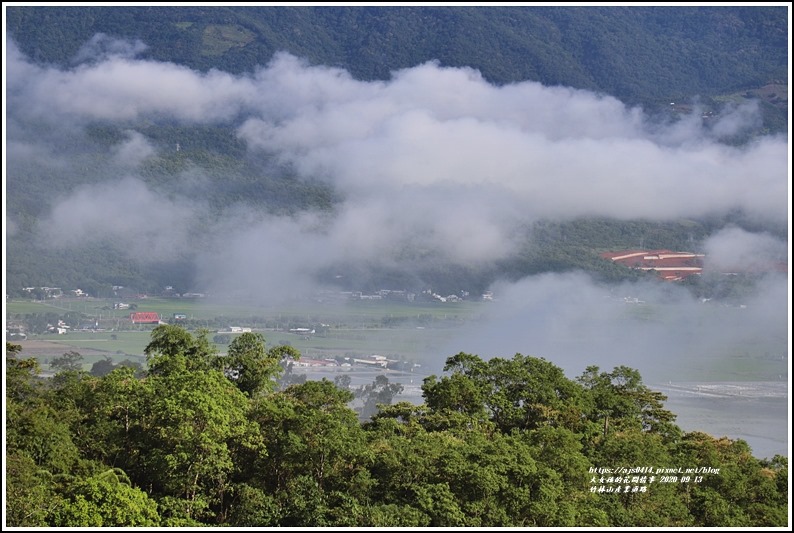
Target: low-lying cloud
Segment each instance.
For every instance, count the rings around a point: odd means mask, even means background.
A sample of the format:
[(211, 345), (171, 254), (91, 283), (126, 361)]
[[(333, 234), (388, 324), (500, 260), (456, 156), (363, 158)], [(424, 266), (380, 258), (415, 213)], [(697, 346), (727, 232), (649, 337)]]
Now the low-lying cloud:
[(639, 369), (647, 381), (691, 381), (704, 375), (721, 373), (723, 377), (738, 368), (725, 363), (742, 355), (782, 357), (786, 352), (788, 282), (784, 274), (769, 274), (760, 281), (753, 292), (740, 302), (729, 306), (716, 302), (699, 300), (683, 287), (674, 284), (653, 282), (634, 282), (612, 287), (598, 286), (584, 273), (550, 274), (529, 277), (515, 284), (499, 284), (494, 287), (495, 302), (477, 324), (469, 327), (441, 350), (446, 357), (460, 351), (478, 354), (483, 357), (511, 357), (516, 353), (546, 358), (563, 368), (570, 377), (581, 374), (588, 365), (598, 365), (605, 371), (621, 365)]
[(128, 177), (95, 185), (85, 185), (69, 195), (67, 199), (55, 205), (49, 217), (40, 224), (40, 231), (54, 247), (75, 247), (87, 242), (108, 241), (123, 251), (133, 260), (170, 260), (191, 248), (191, 222), (198, 208), (193, 204), (178, 200), (173, 201), (153, 192), (137, 179)]
[[(224, 182), (193, 171), (160, 179), (175, 185), (167, 191), (149, 185), (143, 167), (158, 151), (137, 125), (157, 120), (180, 125), (231, 125), (252, 155), (266, 154), (305, 180), (321, 180), (332, 186), (341, 200), (330, 213), (282, 216), (249, 206), (230, 205), (202, 226), (201, 247), (195, 250), (200, 290), (237, 291), (272, 299), (316, 288), (316, 275), (341, 262), (414, 268), (425, 259), (464, 265), (486, 265), (515, 254), (517, 230), (539, 219), (569, 220), (586, 216), (663, 221), (740, 211), (759, 220), (779, 225), (788, 220), (788, 139), (776, 136), (762, 137), (740, 147), (718, 142), (759, 124), (759, 108), (752, 103), (726, 108), (723, 114), (704, 121), (698, 111), (677, 121), (662, 121), (607, 95), (527, 81), (498, 86), (488, 83), (475, 69), (446, 67), (430, 62), (394, 72), (389, 80), (361, 81), (341, 69), (314, 65), (282, 52), (251, 73), (237, 75), (215, 70), (203, 73), (179, 65), (136, 58), (146, 44), (98, 36), (81, 50), (72, 68), (39, 65), (25, 57), (10, 40), (7, 53), (10, 175), (36, 158), (58, 161), (65, 172), (79, 172), (78, 165), (65, 165), (32, 130), (52, 123), (51, 135), (79, 130), (89, 123), (120, 124), (126, 136), (110, 149), (95, 183), (56, 196), (41, 232), (53, 243), (75, 245), (86, 239), (107, 238), (120, 242), (132, 257), (165, 260), (198, 245), (187, 221), (207, 220), (205, 202), (182, 198), (178, 192), (222, 189)], [(764, 324), (754, 310), (770, 308), (785, 317), (784, 303), (775, 292), (787, 288), (778, 280), (773, 291), (759, 292), (746, 324), (727, 331), (724, 324), (702, 319), (699, 304), (678, 287), (673, 290), (675, 310), (663, 322), (645, 322), (610, 293), (579, 274), (532, 277), (502, 292), (488, 335), (465, 337), (470, 352), (487, 340), (489, 354), (519, 351), (564, 358), (566, 345), (575, 346), (582, 359), (574, 367), (597, 360), (629, 364), (642, 353), (648, 363), (688, 350), (670, 349), (670, 323), (706, 320), (702, 331), (692, 331), (690, 349), (715, 340), (730, 342), (733, 336), (782, 327), (777, 320)], [(779, 239), (728, 227), (705, 243), (709, 262), (719, 268), (784, 257)], [(655, 288), (626, 286), (627, 295)]]
[(135, 131), (126, 131), (126, 140), (113, 149), (113, 162), (120, 167), (129, 167), (134, 169), (140, 166), (147, 159), (155, 155), (156, 151), (149, 141), (141, 134)]
[(744, 147), (729, 147), (715, 141), (757, 123), (761, 115), (753, 104), (730, 107), (708, 125), (696, 115), (667, 125), (652, 121), (640, 108), (629, 107), (612, 97), (564, 87), (545, 87), (533, 81), (493, 86), (472, 69), (442, 67), (432, 62), (398, 71), (388, 81), (359, 81), (340, 69), (312, 65), (286, 54), (277, 54), (269, 63), (248, 74), (234, 75), (215, 70), (203, 73), (178, 65), (134, 58), (140, 43), (113, 44), (104, 36), (85, 46), (82, 56), (95, 52), (95, 60), (67, 69), (39, 66), (25, 59), (11, 43), (9, 54), (10, 88), (18, 114), (43, 120), (139, 120), (155, 116), (188, 123), (239, 122), (239, 135), (251, 149), (273, 153), (308, 178), (324, 178), (348, 194), (388, 195), (404, 186), (475, 185), (504, 189), (522, 202), (527, 216), (568, 218), (589, 215), (662, 220), (737, 209), (784, 221), (787, 210), (787, 140), (770, 136)]
[(122, 58), (131, 59), (136, 57), (145, 51), (149, 47), (139, 39), (133, 41), (117, 39), (104, 33), (98, 33), (80, 48), (72, 61), (73, 64), (79, 64), (87, 62), (93, 63)]
[(787, 264), (788, 250), (787, 244), (767, 233), (752, 233), (737, 227), (726, 227), (710, 237), (704, 244), (705, 257), (704, 266), (707, 270), (726, 272), (762, 272), (772, 270), (783, 265)]
[[(470, 68), (446, 68), (433, 61), (394, 72), (389, 80), (361, 81), (342, 69), (313, 65), (283, 52), (250, 73), (200, 72), (183, 66), (139, 58), (147, 44), (98, 34), (79, 51), (70, 67), (41, 66), (23, 55), (10, 39), (6, 46), (7, 166), (9, 206), (30, 177), (53, 176), (53, 187), (41, 201), (46, 208), (37, 229), (47, 246), (79, 248), (85, 242), (107, 241), (135, 262), (163, 261), (190, 256), (195, 259), (196, 291), (241, 296), (270, 306), (319, 289), (318, 276), (341, 264), (416, 272), (431, 263), (481, 267), (512, 257), (526, 241), (525, 229), (540, 218), (564, 221), (588, 216), (665, 221), (741, 212), (762, 226), (789, 224), (790, 147), (785, 136), (765, 136), (738, 147), (720, 142), (756, 128), (762, 117), (755, 103), (726, 107), (720, 115), (704, 119), (699, 108), (677, 120), (661, 120), (607, 95), (526, 81), (496, 87)], [(506, 358), (518, 353), (547, 358), (573, 378), (591, 364), (608, 371), (619, 364), (639, 369), (647, 381), (689, 379), (688, 369), (724, 370), (726, 360), (744, 352), (775, 357), (787, 353), (790, 290), (786, 273), (767, 273), (729, 306), (697, 298), (681, 285), (651, 281), (602, 287), (584, 273), (538, 275), (492, 286), (495, 297), (477, 322), (467, 323), (447, 346), (434, 346), (423, 368), (439, 373), (445, 358), (459, 351)], [(282, 215), (251, 204), (208, 208), (213, 194), (225, 190), (225, 179), (189, 165), (178, 173), (160, 174), (149, 164), (163, 147), (145, 134), (152, 124), (231, 127), (253, 157), (277, 163), (301, 179), (327, 182), (341, 199), (329, 212)], [(787, 258), (787, 243), (770, 234), (726, 226), (704, 242), (706, 270), (764, 271)], [(87, 125), (110, 125), (124, 134), (110, 146), (93, 143)], [(7, 237), (19, 234), (22, 224), (10, 218), (5, 225)]]

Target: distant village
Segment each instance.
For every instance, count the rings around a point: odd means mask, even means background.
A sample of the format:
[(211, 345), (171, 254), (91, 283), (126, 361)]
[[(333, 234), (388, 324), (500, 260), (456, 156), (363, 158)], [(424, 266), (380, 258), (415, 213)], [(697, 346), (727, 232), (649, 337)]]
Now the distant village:
[[(6, 340), (25, 340), (29, 333), (47, 333), (61, 335), (74, 331), (91, 332), (116, 331), (144, 326), (154, 326), (162, 324), (189, 324), (193, 318), (185, 313), (174, 313), (163, 315), (157, 312), (137, 309), (150, 297), (166, 298), (178, 300), (192, 300), (208, 298), (209, 294), (193, 292), (179, 294), (168, 285), (160, 294), (152, 295), (137, 292), (122, 286), (113, 286), (113, 296), (120, 300), (101, 308), (99, 318), (68, 323), (61, 318), (32, 329), (21, 320), (7, 319)], [(458, 294), (442, 295), (428, 289), (417, 294), (409, 291), (383, 289), (370, 294), (359, 291), (344, 291), (320, 290), (310, 298), (317, 303), (355, 301), (430, 302), (449, 304), (471, 299), (468, 291), (462, 291)], [(67, 290), (57, 287), (28, 287), (23, 289), (37, 300), (60, 300), (62, 309), (75, 303), (91, 301), (97, 299), (80, 289)], [(286, 330), (306, 339), (313, 335), (328, 329), (328, 324), (319, 324), (315, 327), (293, 327)], [(229, 326), (218, 330), (218, 334), (251, 332), (253, 328), (241, 326)], [(389, 361), (376, 358), (372, 361), (358, 363), (385, 366)], [(490, 301), (494, 299), (492, 292), (488, 291), (480, 296), (481, 301)], [(109, 311), (130, 311), (123, 317)], [(309, 361), (312, 366), (322, 366), (319, 362)], [(224, 299), (234, 299), (234, 295), (225, 294)], [(103, 310), (108, 311), (104, 319), (101, 314)], [(75, 304), (75, 312), (80, 308)]]
[[(372, 293), (365, 293), (361, 291), (345, 291), (323, 290), (317, 291), (311, 298), (318, 302), (329, 301), (349, 301), (384, 300), (410, 302), (419, 301), (435, 301), (443, 303), (453, 303), (470, 299), (470, 292), (462, 291), (458, 294), (441, 295), (429, 289), (416, 293), (404, 290), (381, 289)], [(165, 298), (190, 299), (202, 299), (208, 297), (207, 293), (190, 292), (178, 293), (170, 286), (165, 287), (159, 294), (153, 295), (127, 290), (122, 286), (113, 286), (113, 295), (120, 298), (140, 300), (153, 296)], [(36, 300), (92, 297), (81, 289), (72, 289), (68, 290), (57, 287), (26, 287), (22, 289)], [(120, 302), (114, 304), (114, 309), (134, 309), (138, 305)], [(492, 291), (487, 291), (479, 297), (483, 300), (493, 300), (493, 295)], [(227, 299), (234, 299), (236, 295), (232, 293), (223, 295)], [(242, 290), (239, 296), (243, 296)]]
[[(692, 275), (699, 275), (703, 272), (705, 254), (685, 251), (657, 250), (634, 250), (600, 252), (600, 257), (631, 269), (654, 272), (663, 281), (681, 281)], [(457, 294), (441, 295), (429, 289), (416, 293), (404, 290), (382, 289), (374, 292), (321, 290), (314, 294), (312, 299), (318, 302), (383, 300), (409, 302), (420, 301), (434, 301), (442, 303), (453, 303), (472, 299), (470, 292), (462, 290)], [(171, 286), (166, 286), (159, 294), (151, 295), (137, 292), (116, 284), (112, 288), (114, 297), (139, 300), (152, 296), (167, 298), (200, 299), (208, 297), (208, 293), (198, 292), (179, 293)], [(56, 287), (26, 287), (22, 290), (38, 300), (53, 299), (64, 297), (92, 297), (80, 288), (67, 290)], [(787, 263), (781, 262), (760, 267), (764, 271), (787, 272)], [(136, 309), (134, 304), (120, 302), (114, 305), (114, 309)], [(492, 292), (488, 291), (473, 299), (492, 301), (494, 297)], [(746, 273), (747, 269), (738, 269), (721, 272), (726, 275)], [(245, 296), (244, 290), (238, 295), (225, 293), (224, 298), (233, 299), (237, 296)]]
[[(631, 269), (653, 272), (661, 280), (668, 282), (680, 282), (691, 276), (701, 275), (703, 271), (705, 254), (662, 249), (658, 250), (630, 250), (603, 252), (600, 257)], [(117, 285), (112, 287), (114, 297), (128, 301), (117, 301), (112, 305), (112, 310), (130, 310), (129, 315), (123, 319), (109, 313), (105, 320), (84, 321), (68, 324), (63, 320), (47, 324), (40, 333), (65, 334), (70, 331), (105, 331), (111, 321), (119, 328), (121, 320), (132, 326), (188, 322), (189, 316), (183, 313), (174, 313), (170, 316), (161, 316), (158, 312), (138, 310), (138, 303), (128, 303), (132, 300), (139, 302), (151, 296)], [(488, 291), (473, 299), (467, 290), (455, 294), (441, 295), (429, 289), (416, 293), (404, 290), (381, 289), (376, 292), (320, 290), (311, 297), (317, 303), (355, 301), (432, 302), (447, 304), (473, 300), (494, 301), (494, 294)], [(82, 289), (65, 290), (57, 287), (27, 287), (22, 289), (37, 300), (56, 299), (72, 300), (77, 299), (94, 299)], [(180, 299), (202, 299), (209, 296), (205, 293), (193, 292), (179, 293), (168, 285), (157, 297)], [(27, 335), (26, 327), (18, 321), (7, 320), (6, 340), (25, 339)], [(292, 328), (288, 331), (307, 338), (316, 333), (315, 328)], [(783, 262), (764, 266), (764, 271), (787, 272), (787, 264)], [(241, 333), (250, 332), (251, 328), (240, 326), (231, 326), (217, 333)], [(379, 365), (384, 366), (389, 362), (382, 358), (375, 358), (367, 361), (356, 361), (360, 364)], [(322, 362), (307, 360), (302, 364), (322, 367)], [(625, 303), (645, 303), (635, 298), (625, 298)], [(740, 271), (725, 271), (723, 275), (737, 275)]]

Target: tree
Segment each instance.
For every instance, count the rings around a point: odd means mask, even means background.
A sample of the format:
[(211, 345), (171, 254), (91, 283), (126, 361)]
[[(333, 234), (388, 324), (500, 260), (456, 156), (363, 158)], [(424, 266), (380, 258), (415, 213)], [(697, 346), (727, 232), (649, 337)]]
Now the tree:
[[(563, 457), (556, 458), (557, 464), (564, 465), (577, 480), (573, 489), (565, 485), (565, 478), (552, 467), (537, 458), (538, 449), (526, 435), (530, 432), (517, 430), (508, 435), (495, 431), (492, 425), (473, 426), (429, 424), (443, 429), (425, 429), (424, 417), (441, 416), (415, 407), (408, 413), (406, 403), (385, 408), (373, 422), (366, 424), (371, 449), (373, 454), (372, 478), (378, 482), (368, 490), (376, 513), (383, 520), (380, 510), (399, 509), (419, 525), (437, 527), (494, 527), (571, 526), (579, 524), (578, 519), (589, 525), (606, 525), (595, 518), (590, 506), (579, 516), (576, 512), (578, 497), (576, 485), (581, 485), (582, 471), (575, 471), (580, 464), (573, 463), (566, 466)], [(563, 456), (578, 444), (573, 440), (558, 455)], [(543, 428), (542, 431), (566, 432), (560, 428)], [(565, 443), (563, 435), (554, 444)], [(555, 451), (548, 449), (547, 454), (554, 458)], [(393, 522), (380, 525), (401, 524), (398, 519)], [(404, 413), (393, 419), (399, 410)]]
[(346, 374), (342, 374), (344, 375), (339, 375), (334, 377), (334, 381), (335, 385), (341, 389), (345, 390), (349, 390), (350, 386), (352, 380), (350, 376)]
[(487, 410), (484, 383), (479, 382), (471, 376), (456, 372), (449, 376), (439, 379), (434, 376), (429, 376), (423, 380), (423, 396), (428, 407), (434, 411), (442, 413), (454, 412), (479, 420), (487, 418), (489, 414)]
[(73, 432), (83, 457), (97, 461), (103, 464), (121, 468), (134, 478), (140, 470), (141, 448), (145, 444), (148, 415), (148, 407), (151, 403), (154, 395), (151, 380), (141, 380), (132, 367), (120, 365), (108, 374), (85, 385), (83, 395), (71, 394), (73, 403), (77, 405), (80, 411), (79, 425)]
[(7, 453), (18, 451), (28, 456), (40, 468), (55, 474), (69, 473), (79, 459), (79, 451), (73, 441), (69, 424), (57, 410), (43, 402), (32, 403), (27, 405), (16, 402), (8, 402), (6, 409), (6, 439)]
[(277, 359), (282, 370), (280, 374), (277, 378), (277, 382), (280, 389), (284, 390), (290, 386), (306, 383), (307, 379), (306, 374), (300, 374), (293, 372), (295, 361), (300, 359), (300, 352), (289, 344), (281, 344), (270, 349), (269, 352), (270, 357)]
[(73, 372), (82, 371), (82, 365), (83, 357), (79, 352), (73, 351), (68, 351), (61, 356), (53, 359), (50, 364), (51, 368), (56, 372), (64, 372), (68, 371)]
[(217, 351), (208, 339), (208, 330), (204, 329), (198, 330), (194, 336), (179, 325), (162, 324), (152, 329), (151, 340), (144, 349), (150, 373), (177, 372), (185, 369), (194, 370), (208, 370), (217, 366)]
[(218, 334), (213, 337), (213, 342), (216, 344), (229, 344), (231, 341), (231, 335), (227, 334)]
[(6, 527), (45, 527), (49, 525), (48, 518), (53, 509), (58, 505), (58, 498), (54, 492), (52, 474), (48, 471), (39, 467), (26, 453), (19, 451), (9, 451), (6, 455), (5, 473), (6, 477)]
[(233, 380), (239, 389), (250, 396), (262, 391), (272, 391), (276, 384), (271, 378), (278, 376), (282, 371), (282, 367), (278, 364), (285, 350), (266, 350), (264, 337), (258, 333), (245, 332), (235, 338), (230, 344), (227, 355), (223, 362), (224, 371), (229, 378)]
[(422, 389), (428, 406), (435, 410), (452, 410), (477, 418), (487, 415), (494, 421), (501, 431), (508, 433), (513, 429), (531, 429), (545, 425), (560, 425), (574, 429), (580, 425), (583, 406), (581, 387), (565, 377), (561, 369), (542, 358), (529, 357), (517, 354), (511, 359), (493, 358), (484, 363), (478, 356), (461, 353), (447, 360), (445, 368), (453, 373), (438, 380), (434, 375), (425, 379)]
[(122, 470), (110, 469), (100, 474), (83, 479), (78, 479), (64, 485), (61, 490), (62, 496), (58, 506), (53, 510), (50, 525), (57, 527), (131, 527), (160, 526), (160, 518), (157, 511), (157, 503), (141, 490), (131, 486), (129, 480)]
[(10, 401), (30, 402), (37, 398), (40, 393), (41, 383), (37, 378), (41, 369), (37, 359), (33, 358), (21, 359), (7, 353), (6, 360), (6, 374), (5, 378), (6, 394), (6, 398)]
[(231, 490), (227, 522), (229, 526), (238, 527), (266, 527), (278, 524), (282, 514), (280, 507), (275, 496), (261, 488), (255, 487), (245, 483), (236, 483)]
[(124, 359), (124, 360), (117, 364), (115, 368), (121, 368), (125, 367), (130, 368), (133, 370), (136, 377), (142, 377), (145, 373), (143, 366), (139, 362), (128, 359)]
[[(610, 525), (624, 527), (632, 526), (641, 527), (686, 527), (695, 525), (680, 491), (689, 483), (662, 483), (660, 475), (656, 475), (653, 482), (650, 474), (646, 474), (648, 491), (611, 494), (601, 494), (602, 500), (601, 508), (606, 510), (609, 517)], [(667, 467), (677, 465), (662, 435), (643, 431), (635, 426), (622, 429), (611, 428), (607, 438), (598, 440), (592, 449), (588, 449), (588, 457), (593, 465), (647, 465), (655, 467)], [(601, 478), (596, 476), (597, 482)]]
[(624, 366), (615, 367), (611, 373), (599, 372), (598, 366), (588, 366), (583, 374), (577, 379), (588, 393), (590, 401), (589, 416), (594, 421), (601, 421), (603, 425), (603, 437), (607, 437), (611, 429), (618, 430), (633, 428), (657, 433), (670, 440), (680, 437), (680, 430), (674, 423), (676, 416), (665, 408), (663, 403), (667, 398), (663, 394), (651, 390), (643, 384), (640, 374), (637, 370)]
[(22, 346), (18, 344), (14, 344), (6, 341), (6, 357), (10, 357), (15, 358), (22, 350)]
[(389, 383), (389, 379), (384, 375), (377, 375), (373, 383), (362, 386), (355, 391), (355, 397), (363, 400), (363, 405), (359, 413), (359, 417), (363, 420), (367, 420), (377, 413), (380, 405), (390, 405), (395, 395), (400, 394), (404, 388), (400, 383)]
[(761, 461), (753, 457), (747, 443), (742, 440), (732, 440), (724, 437), (716, 438), (701, 432), (691, 432), (684, 435), (672, 453), (680, 464), (707, 465), (711, 469), (702, 475), (702, 482), (681, 487), (679, 497), (687, 504), (697, 526), (740, 527), (754, 526), (784, 527), (788, 520), (788, 482), (784, 483), (782, 477), (787, 477), (787, 461), (782, 457), (772, 461)]
[(146, 379), (152, 390), (152, 396), (148, 403), (143, 438), (140, 447), (140, 469), (136, 470), (135, 479), (149, 487), (149, 491), (171, 497), (170, 512), (161, 515), (165, 518), (196, 520), (211, 520), (222, 505), (224, 495), (229, 489), (232, 474), (235, 470), (234, 458), (240, 449), (257, 448), (259, 439), (256, 425), (248, 419), (248, 399), (220, 371), (211, 369), (156, 374)]
[(113, 371), (115, 367), (114, 363), (112, 362), (112, 358), (106, 356), (105, 358), (94, 363), (89, 373), (94, 376), (101, 377), (106, 375)]
[(287, 526), (328, 525), (332, 519), (328, 505), (332, 493), (338, 492), (358, 501), (366, 497), (372, 484), (366, 466), (367, 457), (364, 432), (359, 423), (356, 414), (347, 404), (354, 398), (352, 392), (339, 389), (328, 379), (290, 386), (286, 390), (257, 399), (253, 417), (258, 423), (266, 445), (266, 452), (259, 455), (247, 469), (254, 474), (247, 484), (275, 494), (283, 514), (278, 525)]

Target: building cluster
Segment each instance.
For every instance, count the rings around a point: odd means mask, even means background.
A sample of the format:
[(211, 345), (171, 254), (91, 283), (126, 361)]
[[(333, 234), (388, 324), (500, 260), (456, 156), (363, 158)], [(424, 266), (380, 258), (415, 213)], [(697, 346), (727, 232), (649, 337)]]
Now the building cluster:
[(156, 312), (134, 312), (129, 315), (130, 320), (134, 324), (158, 324), (162, 323), (159, 314)]
[[(626, 250), (614, 252), (603, 252), (601, 257), (630, 268), (648, 271), (653, 271), (662, 279), (668, 281), (680, 281), (692, 275), (699, 275), (703, 272), (705, 254), (664, 250)], [(748, 261), (741, 258), (736, 258), (736, 266), (721, 265), (720, 273), (727, 275), (734, 275), (742, 273), (787, 272), (788, 266), (785, 260), (772, 261), (760, 258), (755, 261)]]
[(393, 359), (389, 359), (382, 355), (373, 354), (373, 355), (354, 357), (345, 357), (340, 360), (332, 358), (324, 358), (320, 359), (316, 358), (302, 357), (293, 363), (295, 367), (353, 367), (355, 366), (386, 369), (391, 364), (399, 363), (399, 361)]
[[(435, 292), (431, 289), (422, 290), (419, 294), (403, 290), (380, 289), (372, 293), (367, 293), (360, 291), (345, 291), (323, 290), (319, 291), (315, 296), (315, 300), (320, 301), (347, 301), (351, 300), (356, 301), (379, 300), (410, 302), (417, 301), (417, 297), (420, 301), (435, 301), (445, 303), (449, 303), (458, 302), (469, 299), (470, 295), (468, 291), (461, 290), (458, 294), (443, 295)], [(487, 293), (482, 296), (482, 299), (492, 299), (492, 293)]]
[(88, 295), (81, 289), (64, 290), (58, 287), (24, 287), (22, 290), (30, 295), (39, 297), (43, 299), (57, 299), (65, 296), (76, 297), (84, 297)]
[(429, 289), (422, 292), (423, 295), (427, 298), (444, 303), (451, 303), (463, 301), (465, 299), (469, 296), (469, 292), (465, 291), (461, 291), (459, 295), (454, 294), (443, 296)]
[[(311, 299), (319, 302), (328, 301), (371, 301), (380, 300), (396, 302), (435, 301), (445, 303), (452, 303), (471, 299), (468, 291), (462, 290), (455, 294), (443, 295), (429, 289), (417, 293), (406, 290), (380, 289), (373, 292), (334, 290), (326, 289), (315, 292)], [(135, 289), (119, 285), (112, 285), (112, 297), (120, 300), (145, 299), (151, 296), (157, 296), (165, 298), (188, 299), (203, 299), (208, 297), (208, 293), (196, 292), (188, 292), (182, 293), (176, 292), (172, 286), (167, 286), (158, 293), (146, 294)], [(22, 289), (36, 299), (46, 299), (84, 297), (88, 298), (91, 296), (80, 288), (67, 290), (56, 287), (26, 287)], [(239, 290), (216, 295), (225, 299), (236, 298), (245, 299), (248, 295), (247, 291)], [(112, 305), (114, 309), (136, 309), (131, 304), (118, 301)], [(481, 300), (493, 300), (492, 292), (487, 292), (481, 295)]]
[(323, 301), (376, 300), (403, 301), (413, 302), (417, 294), (404, 290), (398, 290), (382, 289), (369, 294), (362, 291), (341, 291), (324, 289), (319, 291), (315, 294), (314, 299), (321, 302)]
[(646, 271), (654, 271), (662, 279), (666, 281), (680, 281), (691, 275), (698, 275), (702, 273), (705, 254), (698, 254), (690, 252), (678, 252), (666, 250), (655, 250), (651, 251), (639, 250), (631, 250), (616, 252), (603, 252), (601, 257), (630, 268)]

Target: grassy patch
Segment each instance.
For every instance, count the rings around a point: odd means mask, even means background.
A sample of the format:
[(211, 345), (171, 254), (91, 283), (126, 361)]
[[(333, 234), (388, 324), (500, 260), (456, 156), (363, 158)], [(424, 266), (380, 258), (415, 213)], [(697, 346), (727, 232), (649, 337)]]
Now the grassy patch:
[(142, 357), (145, 346), (151, 341), (150, 332), (146, 331), (138, 332), (72, 332), (66, 335), (58, 336), (57, 343), (68, 346), (75, 351), (82, 353), (87, 350), (104, 352), (107, 356), (111, 356), (115, 359), (119, 355), (122, 359), (129, 356)]
[(312, 323), (326, 323), (340, 326), (377, 327), (389, 321), (405, 323), (413, 320), (423, 325), (436, 327), (474, 319), (485, 310), (487, 303), (475, 302), (438, 303), (434, 302), (419, 303), (376, 301), (356, 301), (333, 303), (298, 302), (293, 304), (276, 307), (251, 304), (237, 304), (217, 302), (206, 299), (178, 299), (154, 298), (123, 300), (126, 304), (135, 305), (136, 309), (113, 309), (113, 305), (120, 300), (84, 298), (48, 300), (44, 302), (18, 301), (7, 302), (6, 316), (54, 312), (61, 315), (67, 312), (79, 312), (92, 319), (128, 319), (131, 312), (157, 312), (163, 320), (171, 319), (175, 313), (184, 314), (191, 320), (204, 320), (211, 321), (219, 319), (241, 323), (236, 325), (262, 326), (265, 321)]
[(28, 314), (42, 314), (50, 312), (55, 312), (61, 315), (63, 311), (58, 307), (49, 303), (23, 300), (21, 301), (10, 301), (6, 303), (6, 317), (13, 316), (19, 314), (23, 315)]
[(248, 30), (240, 26), (234, 25), (208, 25), (205, 29), (202, 38), (202, 48), (201, 53), (205, 56), (216, 57), (221, 55), (233, 47), (242, 47), (255, 39), (255, 35)]
[[(378, 301), (320, 302), (295, 302), (280, 307), (223, 303), (205, 299), (180, 299), (148, 298), (128, 301), (137, 305), (137, 311), (157, 311), (163, 320), (169, 320), (175, 312), (188, 315), (188, 329), (205, 328), (210, 330), (209, 339), (222, 332), (232, 339), (237, 335), (223, 330), (231, 325), (249, 327), (264, 336), (269, 347), (284, 344), (292, 345), (306, 358), (379, 355), (421, 363), (429, 357), (440, 361), (452, 354), (442, 352), (461, 333), (479, 324), (491, 304), (487, 302), (468, 301), (455, 303)], [(677, 307), (660, 304), (640, 304), (619, 307), (625, 328), (648, 328), (652, 332), (669, 328), (671, 357), (675, 364), (661, 365), (665, 379), (679, 379), (683, 376), (693, 380), (721, 381), (777, 380), (788, 377), (786, 339), (759, 335), (736, 341), (727, 341), (716, 335), (716, 325), (724, 324), (727, 329), (741, 317), (742, 309), (704, 305), (697, 308), (699, 312), (682, 321)], [(130, 310), (112, 310), (114, 299), (58, 299), (45, 302), (17, 301), (7, 302), (7, 316), (53, 312), (62, 315), (71, 310), (87, 314), (86, 322), (97, 318), (106, 331), (73, 331), (65, 335), (31, 335), (30, 341), (45, 341), (40, 349), (23, 351), (26, 356), (53, 357), (74, 349), (84, 355), (87, 366), (108, 356), (116, 363), (133, 356), (141, 357), (155, 325), (132, 325), (128, 319)], [(592, 347), (587, 343), (609, 344), (612, 323), (605, 322), (602, 334), (597, 316), (582, 324), (586, 334), (580, 339), (566, 331), (556, 341), (560, 349), (570, 354), (587, 353)], [(288, 331), (297, 327), (317, 328), (316, 334), (303, 335)], [(548, 356), (527, 345), (526, 354)], [(218, 350), (225, 354), (229, 345), (219, 344)], [(708, 342), (704, 335), (714, 337)]]

